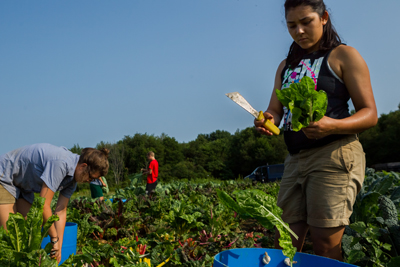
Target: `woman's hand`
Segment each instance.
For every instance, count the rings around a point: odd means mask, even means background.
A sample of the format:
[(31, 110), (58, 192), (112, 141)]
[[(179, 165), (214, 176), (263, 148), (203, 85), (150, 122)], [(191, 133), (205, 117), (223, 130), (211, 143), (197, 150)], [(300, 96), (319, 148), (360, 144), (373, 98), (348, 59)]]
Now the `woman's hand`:
[(61, 260), (61, 253), (60, 244), (59, 242), (55, 242), (57, 243), (53, 244), (53, 247), (50, 254), (51, 256), (51, 258), (56, 259), (59, 264)]
[(309, 139), (319, 139), (324, 137), (335, 133), (336, 127), (338, 123), (338, 120), (330, 118), (331, 117), (324, 116), (322, 119), (317, 122), (311, 122), (308, 127), (302, 129), (302, 130)]
[(256, 130), (260, 133), (264, 135), (271, 136), (273, 135), (273, 133), (269, 131), (263, 126), (266, 119), (270, 120), (274, 125), (274, 118), (270, 113), (266, 112), (263, 113), (263, 114), (265, 118), (264, 120), (260, 120), (254, 119), (254, 124), (256, 128)]

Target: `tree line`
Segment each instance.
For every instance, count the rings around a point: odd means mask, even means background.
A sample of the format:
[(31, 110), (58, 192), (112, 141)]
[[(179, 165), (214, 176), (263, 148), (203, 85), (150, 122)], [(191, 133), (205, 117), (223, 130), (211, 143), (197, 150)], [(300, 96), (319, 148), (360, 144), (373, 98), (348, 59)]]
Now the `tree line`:
[[(110, 151), (110, 170), (107, 176), (109, 183), (117, 185), (129, 184), (129, 175), (137, 173), (148, 165), (146, 155), (148, 151), (153, 151), (159, 164), (159, 181), (169, 181), (179, 179), (208, 178), (227, 179), (234, 179), (248, 175), (258, 166), (262, 165), (283, 163), (288, 152), (282, 135), (270, 137), (260, 135), (253, 126), (242, 130), (238, 130), (233, 134), (223, 130), (217, 130), (209, 134), (199, 134), (195, 140), (188, 142), (179, 142), (173, 137), (163, 134), (157, 136), (137, 133), (132, 136), (126, 136), (115, 144), (100, 142), (96, 148), (108, 147)], [(399, 110), (381, 115), (376, 126), (360, 134), (360, 140), (363, 145), (367, 160), (367, 166), (379, 163), (400, 161), (400, 104)], [(80, 145), (76, 145), (70, 150), (76, 153), (80, 153)]]

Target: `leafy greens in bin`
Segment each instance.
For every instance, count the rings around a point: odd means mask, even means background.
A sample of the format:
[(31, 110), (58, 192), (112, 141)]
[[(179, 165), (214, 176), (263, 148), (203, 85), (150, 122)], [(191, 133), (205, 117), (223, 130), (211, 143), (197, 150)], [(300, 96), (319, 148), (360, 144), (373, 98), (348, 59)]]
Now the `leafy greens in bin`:
[(304, 76), (299, 83), (292, 83), (289, 88), (280, 90), (278, 89), (275, 90), (278, 98), (282, 105), (289, 109), (292, 114), (292, 126), (294, 131), (298, 131), (308, 126), (313, 121), (318, 121), (325, 115), (328, 102), (326, 92), (322, 90), (316, 91), (314, 82), (310, 77)]
[(217, 194), (220, 201), (222, 203), (229, 208), (232, 209), (244, 218), (255, 218), (263, 227), (270, 229), (275, 225), (280, 234), (279, 244), (283, 249), (283, 254), (289, 258), (292, 264), (296, 249), (292, 244), (292, 241), (290, 235), (291, 233), (297, 240), (298, 237), (289, 227), (287, 223), (283, 222), (281, 218), (282, 210), (276, 204), (276, 199), (262, 191), (257, 189), (251, 189), (249, 190), (235, 190), (233, 193), (236, 198), (236, 201), (224, 191), (217, 190)]

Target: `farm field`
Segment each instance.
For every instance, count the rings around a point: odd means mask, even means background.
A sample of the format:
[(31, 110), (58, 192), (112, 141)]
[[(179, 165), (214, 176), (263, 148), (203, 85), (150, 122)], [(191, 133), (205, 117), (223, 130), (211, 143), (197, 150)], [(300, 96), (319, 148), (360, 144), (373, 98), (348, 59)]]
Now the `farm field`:
[[(214, 256), (224, 250), (236, 248), (273, 248), (274, 229), (266, 229), (254, 219), (245, 219), (221, 203), (217, 195), (217, 189), (232, 195), (235, 190), (259, 189), (276, 199), (279, 189), (279, 182), (263, 184), (240, 180), (206, 182), (202, 183), (178, 182), (159, 185), (151, 197), (145, 195), (144, 186), (135, 178), (130, 186), (122, 190), (117, 189), (113, 195), (113, 203), (109, 200), (102, 202), (81, 196), (71, 200), (68, 209), (67, 221), (78, 223), (77, 255), (71, 257), (61, 266), (136, 266), (140, 267), (153, 266), (212, 266)], [(375, 173), (373, 169), (368, 169), (364, 186), (357, 198), (350, 227), (347, 227), (343, 239), (343, 251), (346, 261), (361, 266), (399, 266), (400, 240), (399, 212), (400, 202), (400, 174), (381, 172)], [(25, 252), (16, 251), (13, 239), (17, 233), (6, 233), (0, 230), (0, 266), (58, 266), (39, 249)], [(304, 252), (312, 253), (312, 242), (307, 238)], [(32, 258), (31, 265), (15, 260), (22, 257)]]

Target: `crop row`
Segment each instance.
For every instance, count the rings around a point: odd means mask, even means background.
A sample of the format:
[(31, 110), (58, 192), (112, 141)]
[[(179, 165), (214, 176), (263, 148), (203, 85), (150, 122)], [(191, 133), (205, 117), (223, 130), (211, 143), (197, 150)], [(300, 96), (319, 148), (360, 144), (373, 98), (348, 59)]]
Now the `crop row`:
[[(221, 203), (216, 193), (219, 189), (233, 196), (234, 191), (241, 190), (258, 189), (276, 199), (279, 189), (279, 183), (271, 183), (265, 184), (240, 181), (209, 182), (201, 184), (176, 182), (167, 184), (160, 184), (152, 196), (146, 196), (140, 181), (133, 179), (130, 187), (116, 191), (112, 202), (89, 199), (85, 197), (78, 198), (71, 201), (68, 208), (67, 221), (78, 223), (78, 253), (64, 262), (63, 266), (135, 266), (139, 267), (154, 266), (211, 266), (215, 255), (225, 250), (235, 248), (273, 247), (274, 230), (268, 230), (255, 220), (238, 214)], [(347, 262), (363, 266), (400, 266), (400, 238), (399, 234), (400, 178), (397, 173), (375, 172), (368, 168), (364, 185), (354, 206), (354, 212), (351, 218), (351, 225), (347, 227), (343, 239), (343, 252)], [(0, 266), (57, 266), (48, 256), (45, 251), (38, 248), (30, 251), (26, 245), (21, 246), (26, 250), (16, 251), (14, 244), (16, 235), (30, 241), (30, 235), (37, 236), (35, 240), (43, 236), (34, 231), (40, 223), (41, 210), (40, 201), (36, 199), (31, 213), (36, 217), (35, 229), (27, 231), (22, 228), (33, 223), (29, 216), (24, 225), (21, 218), (17, 218), (21, 232), (10, 233), (0, 230)]]

